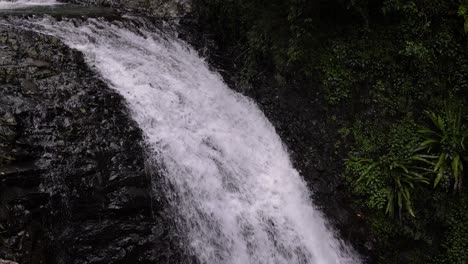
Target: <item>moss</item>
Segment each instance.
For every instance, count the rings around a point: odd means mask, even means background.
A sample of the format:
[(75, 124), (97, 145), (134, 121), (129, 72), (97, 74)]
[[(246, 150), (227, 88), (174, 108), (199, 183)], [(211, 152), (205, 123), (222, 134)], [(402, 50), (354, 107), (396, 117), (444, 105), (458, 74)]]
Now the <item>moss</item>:
[(455, 198), (454, 204), (447, 217), (448, 230), (442, 244), (442, 253), (432, 262), (439, 264), (464, 264), (468, 263), (468, 250), (467, 252), (468, 244), (468, 197), (465, 195), (460, 197)]

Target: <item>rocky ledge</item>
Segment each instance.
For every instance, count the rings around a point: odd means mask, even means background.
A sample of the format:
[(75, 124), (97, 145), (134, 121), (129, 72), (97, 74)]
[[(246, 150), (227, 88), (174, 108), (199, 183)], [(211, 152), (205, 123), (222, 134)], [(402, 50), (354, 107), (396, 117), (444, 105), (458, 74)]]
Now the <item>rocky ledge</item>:
[(145, 162), (142, 134), (129, 116), (121, 97), (109, 88), (87, 67), (81, 54), (68, 48), (55, 38), (0, 25), (0, 263), (58, 263), (62, 264), (106, 263), (177, 263), (180, 253), (176, 247), (165, 219), (164, 198), (153, 195), (162, 191), (151, 191), (152, 188), (160, 188), (158, 177)]
[(98, 6), (109, 7), (128, 10), (135, 12), (144, 14), (148, 16), (167, 19), (176, 19), (184, 17), (192, 11), (192, 0), (155, 0), (151, 1), (145, 0), (62, 0), (63, 2), (67, 2), (76, 4), (92, 6)]

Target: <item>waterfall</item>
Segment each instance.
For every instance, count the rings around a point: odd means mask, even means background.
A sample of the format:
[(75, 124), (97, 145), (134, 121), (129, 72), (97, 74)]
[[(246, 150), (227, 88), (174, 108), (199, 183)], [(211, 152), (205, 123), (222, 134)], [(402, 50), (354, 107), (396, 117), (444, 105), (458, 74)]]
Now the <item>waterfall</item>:
[(105, 82), (125, 98), (134, 120), (139, 124), (154, 160), (161, 166), (161, 172), (170, 184), (167, 195), (176, 214), (174, 220), (186, 239), (186, 250), (197, 258), (200, 263), (213, 264), (290, 264), (294, 263), (329, 264), (361, 263), (359, 258), (328, 229), (323, 214), (314, 207), (306, 184), (292, 165), (287, 152), (274, 128), (252, 100), (229, 89), (218, 74), (210, 70), (208, 65), (193, 49), (183, 42), (162, 32), (127, 26), (124, 21), (112, 22), (96, 19), (76, 22), (65, 18), (60, 21), (51, 18), (33, 19), (21, 23), (25, 27), (60, 38), (67, 45), (82, 52), (89, 66), (97, 71)]

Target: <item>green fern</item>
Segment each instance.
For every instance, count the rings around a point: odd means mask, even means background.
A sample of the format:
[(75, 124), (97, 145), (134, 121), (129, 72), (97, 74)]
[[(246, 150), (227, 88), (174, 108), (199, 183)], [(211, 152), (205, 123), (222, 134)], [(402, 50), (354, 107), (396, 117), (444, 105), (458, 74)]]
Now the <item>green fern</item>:
[(468, 157), (466, 153), (466, 140), (468, 136), (468, 132), (462, 124), (462, 112), (461, 108), (454, 110), (447, 108), (443, 114), (438, 114), (431, 112), (426, 113), (432, 122), (432, 128), (425, 128), (418, 131), (423, 136), (424, 141), (421, 145), (421, 149), (434, 155), (435, 166), (433, 170), (436, 175), (433, 184), (435, 188), (440, 182), (444, 175), (449, 175), (453, 177), (453, 183), (454, 190), (461, 190), (464, 173), (464, 163), (468, 161)]
[(367, 185), (376, 177), (380, 176), (385, 177), (387, 184), (386, 193), (387, 203), (385, 212), (393, 217), (396, 208), (398, 211), (401, 218), (403, 208), (410, 216), (416, 217), (412, 206), (411, 195), (416, 186), (420, 184), (428, 184), (429, 180), (425, 175), (431, 171), (425, 167), (424, 164), (433, 164), (430, 160), (431, 156), (420, 154), (416, 154), (406, 159), (396, 160), (385, 158), (381, 158), (377, 160), (367, 159), (359, 159), (356, 161), (366, 167), (365, 169), (360, 175), (355, 184), (365, 181)]

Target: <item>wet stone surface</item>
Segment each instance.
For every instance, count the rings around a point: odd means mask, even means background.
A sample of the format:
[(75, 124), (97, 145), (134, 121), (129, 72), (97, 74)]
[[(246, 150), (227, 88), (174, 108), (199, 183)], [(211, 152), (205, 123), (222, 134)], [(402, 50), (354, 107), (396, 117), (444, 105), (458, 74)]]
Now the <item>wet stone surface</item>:
[(99, 6), (110, 7), (120, 9), (129, 10), (133, 12), (141, 13), (145, 15), (159, 18), (170, 19), (176, 19), (184, 17), (192, 11), (193, 0), (155, 0), (151, 1), (143, 0), (62, 0), (65, 2), (83, 5), (88, 6)]
[(170, 234), (170, 228), (165, 219), (165, 203), (160, 191), (151, 192), (152, 185), (161, 188), (159, 176), (149, 172), (145, 159), (141, 132), (129, 117), (121, 97), (105, 85), (86, 65), (81, 54), (68, 48), (57, 39), (26, 31), (0, 26), (0, 263), (16, 262), (24, 264), (33, 263), (61, 263), (65, 264), (84, 263), (177, 263), (180, 254)]

